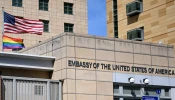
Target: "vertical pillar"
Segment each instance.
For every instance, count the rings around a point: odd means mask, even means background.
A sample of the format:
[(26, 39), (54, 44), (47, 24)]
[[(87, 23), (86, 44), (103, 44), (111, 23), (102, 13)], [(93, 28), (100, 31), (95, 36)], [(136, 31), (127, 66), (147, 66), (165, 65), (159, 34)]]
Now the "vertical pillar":
[(161, 94), (159, 95), (164, 97), (165, 95), (165, 89), (161, 89)]
[(47, 81), (47, 100), (50, 100), (50, 81)]
[(16, 79), (13, 79), (13, 93), (12, 91), (13, 95), (13, 100), (16, 100)]
[(123, 93), (123, 86), (119, 86), (119, 94), (122, 95)]
[(140, 89), (141, 95), (145, 95), (145, 89), (143, 87)]
[(62, 100), (62, 82), (60, 80), (59, 85), (59, 100)]
[(175, 100), (175, 94), (174, 96), (175, 92), (175, 88), (171, 88), (171, 100)]

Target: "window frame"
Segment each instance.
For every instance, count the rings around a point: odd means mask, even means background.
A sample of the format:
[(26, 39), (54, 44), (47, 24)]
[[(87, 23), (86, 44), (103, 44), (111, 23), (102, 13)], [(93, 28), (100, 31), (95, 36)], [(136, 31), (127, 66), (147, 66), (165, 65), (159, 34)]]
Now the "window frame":
[(73, 3), (64, 2), (64, 14), (73, 15)]
[(48, 11), (49, 9), (49, 0), (39, 0), (38, 4), (39, 2), (39, 7), (38, 5), (39, 8), (37, 9), (44, 11)]
[[(43, 32), (45, 32), (49, 33), (49, 22), (51, 21), (47, 20), (43, 20), (41, 19), (39, 20), (43, 22)], [(47, 26), (47, 30), (46, 32), (46, 27), (44, 26)], [(45, 24), (45, 22), (46, 22), (46, 23)]]
[(34, 88), (34, 94), (36, 95), (40, 95), (40, 96), (44, 95), (44, 86), (42, 85), (35, 85)]
[[(126, 15), (128, 16), (132, 16), (136, 14), (142, 13), (143, 11), (143, 3), (137, 0), (132, 2), (131, 2), (127, 4), (126, 5)], [(139, 3), (140, 5), (140, 10), (135, 9), (135, 10), (132, 11), (132, 10), (128, 12), (128, 6), (131, 6), (129, 7), (133, 6), (134, 3)], [(137, 6), (134, 7), (137, 8)]]
[(118, 11), (117, 4), (117, 0), (113, 0), (113, 18), (114, 28), (113, 26), (114, 33), (114, 37), (117, 38), (118, 38)]
[[(70, 23), (64, 23), (64, 32), (69, 32), (73, 33), (74, 31), (74, 24)], [(71, 32), (70, 30), (71, 27)], [(67, 28), (67, 29), (66, 30), (66, 28)]]
[[(143, 41), (144, 39), (144, 29), (140, 28), (137, 28), (127, 31), (127, 39), (130, 40)], [(141, 32), (140, 36), (141, 34), (141, 38), (134, 38), (130, 39), (129, 36), (130, 32), (137, 31), (138, 30), (142, 31)]]
[(12, 6), (19, 7), (23, 7), (23, 0), (12, 0)]

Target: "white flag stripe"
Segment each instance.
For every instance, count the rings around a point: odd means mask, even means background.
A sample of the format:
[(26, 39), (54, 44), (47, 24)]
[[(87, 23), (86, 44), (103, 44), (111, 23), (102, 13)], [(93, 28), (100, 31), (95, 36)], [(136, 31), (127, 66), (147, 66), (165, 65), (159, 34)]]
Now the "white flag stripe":
[(15, 18), (16, 22), (24, 22), (30, 24), (43, 24), (43, 22), (39, 21), (34, 21), (28, 20), (17, 18)]

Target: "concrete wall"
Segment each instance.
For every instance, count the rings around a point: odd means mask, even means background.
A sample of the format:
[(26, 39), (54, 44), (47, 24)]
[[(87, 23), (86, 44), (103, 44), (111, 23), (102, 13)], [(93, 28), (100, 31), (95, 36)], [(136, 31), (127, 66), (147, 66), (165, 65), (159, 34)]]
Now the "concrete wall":
[(171, 90), (171, 94), (172, 100), (174, 100), (175, 98), (175, 94), (174, 96), (175, 90), (175, 88), (172, 88)]
[[(15, 16), (23, 17), (29, 19), (38, 20), (40, 19), (45, 20), (49, 20), (49, 32), (44, 32), (43, 35), (25, 34), (5, 34), (7, 35), (16, 38), (20, 38), (24, 39), (24, 43), (26, 47), (32, 46), (33, 45), (39, 43), (39, 41), (43, 41), (51, 37), (64, 32), (64, 23), (70, 23), (74, 24), (74, 33), (82, 33), (87, 34), (88, 30), (87, 29), (87, 0), (49, 0), (49, 9), (50, 10), (46, 11), (39, 10), (39, 0), (21, 0), (23, 1), (23, 5), (22, 7), (18, 7), (12, 6), (12, 0), (1, 0), (0, 2), (0, 6), (3, 7), (6, 12)], [(73, 15), (64, 14), (64, 2), (74, 3), (73, 4)], [(2, 33), (2, 28), (0, 28), (0, 32)], [(0, 51), (2, 47), (1, 47), (2, 45), (0, 43)], [(2, 16), (2, 12), (0, 12), (0, 16)], [(0, 19), (0, 22), (2, 23), (2, 19)], [(1, 25), (0, 23), (0, 27), (2, 27), (2, 24)], [(2, 36), (0, 33), (0, 37)], [(1, 41), (2, 41), (1, 37), (0, 40)], [(9, 50), (4, 50), (7, 51)]]
[[(52, 74), (52, 79), (58, 80), (59, 79), (64, 79), (63, 90), (63, 100), (90, 100), (88, 99), (95, 100), (99, 100), (104, 99), (113, 100), (113, 82), (122, 82), (121, 77), (115, 78), (117, 76), (113, 73), (129, 74), (147, 76), (162, 77), (171, 78), (175, 77), (175, 75), (169, 75), (165, 74), (165, 75), (161, 74), (136, 72), (129, 71), (125, 71), (113, 70), (110, 65), (111, 70), (109, 69), (103, 69), (101, 64), (112, 65), (122, 65), (129, 66), (131, 69), (133, 66), (149, 68), (171, 69), (175, 70), (173, 47), (168, 45), (159, 45), (150, 43), (130, 41), (123, 40), (111, 38), (106, 38), (93, 36), (74, 34), (65, 33), (53, 38), (53, 40), (48, 40), (35, 46), (22, 51), (20, 52), (23, 53), (46, 55), (55, 56), (56, 58), (53, 75)], [(93, 67), (89, 68), (77, 67), (69, 65), (69, 60), (74, 61), (96, 63), (100, 63), (98, 69)], [(114, 79), (119, 79), (116, 81)], [(124, 79), (127, 80), (128, 78)], [(166, 84), (161, 84), (164, 85)]]
[[(174, 11), (175, 7), (175, 3), (174, 0), (143, 0), (143, 12), (138, 15), (133, 16), (131, 17), (127, 17), (126, 12), (126, 4), (135, 0), (118, 0), (118, 30), (119, 38), (126, 39), (127, 39), (127, 31), (131, 30), (135, 28), (144, 27), (144, 41), (150, 42), (157, 43), (161, 40), (163, 44), (168, 44), (175, 45), (175, 22), (174, 18), (175, 14)], [(108, 35), (110, 37), (114, 37), (114, 33), (113, 12), (113, 0), (106, 0), (107, 8), (107, 17)]]

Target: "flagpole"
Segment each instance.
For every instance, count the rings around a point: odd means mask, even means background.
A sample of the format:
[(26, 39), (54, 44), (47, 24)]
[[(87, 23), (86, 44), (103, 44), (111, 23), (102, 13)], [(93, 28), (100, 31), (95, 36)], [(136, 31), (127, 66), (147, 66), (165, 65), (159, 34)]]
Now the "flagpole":
[(4, 28), (4, 7), (2, 7), (2, 53), (4, 51), (3, 48), (3, 40)]
[(4, 29), (4, 7), (2, 7), (2, 52), (4, 52), (3, 45), (3, 41)]

